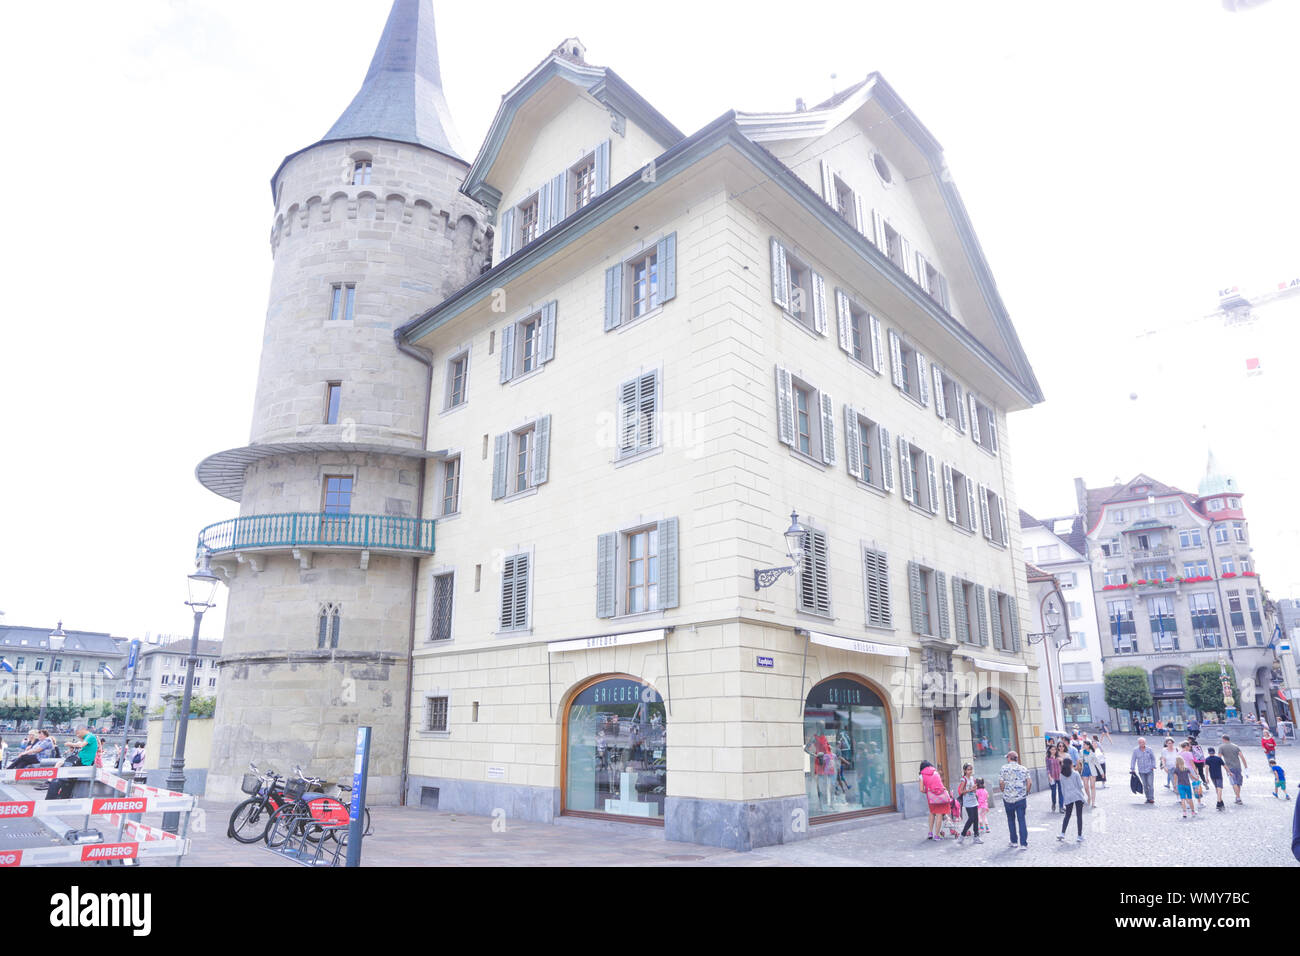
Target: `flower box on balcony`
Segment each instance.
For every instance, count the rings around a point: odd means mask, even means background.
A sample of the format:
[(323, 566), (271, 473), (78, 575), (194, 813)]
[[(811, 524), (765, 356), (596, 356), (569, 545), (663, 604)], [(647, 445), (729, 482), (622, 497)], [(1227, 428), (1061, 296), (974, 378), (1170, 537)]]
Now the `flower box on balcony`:
[(1233, 572), (1226, 572), (1220, 575), (1221, 579), (1228, 579), (1235, 578), (1237, 575)]
[(1253, 577), (1257, 576), (1257, 573), (1252, 571), (1248, 571), (1246, 572), (1242, 572), (1242, 576), (1246, 576)]
[(1195, 583), (1214, 580), (1211, 575), (1203, 575), (1199, 576), (1195, 576), (1187, 577), (1182, 579), (1183, 583)]

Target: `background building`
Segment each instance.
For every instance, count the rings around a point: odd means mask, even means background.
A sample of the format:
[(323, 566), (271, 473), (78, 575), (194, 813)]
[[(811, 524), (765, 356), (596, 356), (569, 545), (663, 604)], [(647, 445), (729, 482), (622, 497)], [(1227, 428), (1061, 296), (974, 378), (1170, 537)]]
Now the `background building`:
[[(65, 630), (66, 640), (62, 650), (52, 654), (50, 647), (51, 628), (0, 625), (0, 653), (13, 669), (13, 673), (0, 672), (0, 706), (7, 702), (39, 705), (45, 697), (47, 679), (50, 703), (89, 704), (95, 702), (116, 702), (123, 685), (128, 639), (111, 637), (108, 633)], [(102, 670), (106, 664), (114, 676), (110, 677)]]
[[(1105, 669), (1136, 664), (1149, 672), (1155, 704), (1149, 716), (1181, 727), (1190, 715), (1183, 687), (1185, 670), (1199, 663), (1224, 661), (1233, 669), (1241, 693), (1240, 708), (1276, 722), (1276, 707), (1269, 690), (1273, 671), (1272, 622), (1266, 619), (1267, 596), (1252, 557), (1241, 492), (1231, 477), (1220, 472), (1211, 453), (1206, 474), (1194, 496), (1142, 474), (1124, 484), (1089, 490), (1076, 478), (1076, 490), (1088, 527), (1088, 548), (1094, 556), (1094, 598), (1099, 627), (1103, 628), (1102, 653)], [(1132, 725), (1128, 713), (1111, 712), (1117, 728), (1125, 731)]]
[[(185, 639), (159, 645), (146, 645), (141, 649), (136, 674), (136, 703), (148, 711), (162, 705), (164, 695), (172, 695), (183, 692), (191, 640)], [(194, 672), (192, 697), (216, 697), (219, 686), (218, 660), (222, 650), (222, 642), (200, 639), (198, 657)], [(118, 697), (125, 699), (125, 684)]]

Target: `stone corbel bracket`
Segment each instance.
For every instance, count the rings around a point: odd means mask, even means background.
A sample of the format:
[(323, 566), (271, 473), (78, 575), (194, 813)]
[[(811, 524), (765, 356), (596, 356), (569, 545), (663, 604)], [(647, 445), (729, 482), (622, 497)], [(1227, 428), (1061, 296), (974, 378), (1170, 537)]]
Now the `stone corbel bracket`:
[(240, 563), (247, 563), (255, 573), (261, 573), (265, 568), (265, 557), (251, 554), (246, 554), (242, 552), (235, 552), (236, 560)]
[(298, 561), (302, 570), (311, 570), (313, 559), (313, 552), (305, 549), (295, 548), (292, 551), (294, 559)]

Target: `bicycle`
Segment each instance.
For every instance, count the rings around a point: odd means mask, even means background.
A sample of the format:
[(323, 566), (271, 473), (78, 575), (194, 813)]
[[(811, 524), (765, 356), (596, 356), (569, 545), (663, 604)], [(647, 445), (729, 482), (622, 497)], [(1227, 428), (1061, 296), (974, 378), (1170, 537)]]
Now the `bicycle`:
[[(295, 779), (285, 784), (285, 795), (292, 801), (274, 811), (265, 833), (265, 843), (272, 848), (280, 848), (291, 836), (300, 835), (312, 842), (319, 842), (325, 835), (337, 840), (344, 839), (350, 819), (350, 807), (337, 798), (323, 794), (318, 789), (322, 784), (322, 778), (305, 776), (300, 767), (294, 766)], [(369, 810), (363, 807), (364, 834), (369, 832)], [(347, 793), (351, 788), (338, 783), (340, 793)], [(308, 790), (317, 791), (309, 795)]]
[(238, 804), (232, 812), (228, 826), (228, 835), (243, 844), (251, 844), (264, 839), (273, 813), (291, 801), (280, 784), (282, 778), (273, 769), (261, 774), (255, 764), (249, 763), (249, 772), (244, 774), (241, 791), (251, 794), (250, 798)]

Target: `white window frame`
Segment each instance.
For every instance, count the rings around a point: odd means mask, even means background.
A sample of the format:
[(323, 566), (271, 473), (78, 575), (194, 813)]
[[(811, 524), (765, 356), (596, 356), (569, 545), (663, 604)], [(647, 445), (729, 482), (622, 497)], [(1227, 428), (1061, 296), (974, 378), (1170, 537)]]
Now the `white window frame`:
[[(784, 311), (786, 316), (808, 332), (818, 333), (815, 302), (817, 272), (804, 257), (793, 252), (789, 246), (784, 246), (785, 253), (786, 279), (789, 301)], [(803, 275), (804, 282), (795, 282), (796, 271)]]
[[(663, 277), (657, 253), (657, 244), (651, 243), (628, 258), (624, 260), (622, 273), (624, 285), (623, 292), (623, 301), (626, 305), (622, 325), (638, 322), (657, 314), (663, 307)], [(633, 298), (636, 284), (635, 274), (637, 265), (650, 259), (654, 259), (654, 275), (653, 292), (649, 294), (649, 307), (639, 314), (634, 313), (636, 303)]]
[[(463, 465), (464, 459), (462, 454), (458, 453), (447, 457), (439, 463), (438, 478), (440, 517), (449, 517), (460, 513), (460, 497), (463, 480)], [(447, 510), (447, 498), (446, 489), (449, 472), (454, 469), (454, 497), (452, 510)]]
[[(565, 175), (565, 216), (570, 215), (594, 201), (601, 194), (599, 190), (599, 184), (596, 180), (596, 153), (594, 149), (567, 168)], [(586, 165), (590, 165), (591, 173), (591, 183), (590, 194), (586, 201), (579, 204), (577, 198), (577, 182), (578, 172)]]
[[(468, 373), (470, 365), (470, 348), (464, 348), (449, 357), (446, 364), (444, 395), (444, 411), (450, 411), (466, 406), (468, 398)], [(455, 375), (454, 371), (456, 363), (462, 360), (464, 361), (464, 369), (460, 401), (453, 403), (454, 393)]]
[[(887, 493), (885, 477), (885, 465), (882, 455), (881, 441), (890, 439), (881, 436), (888, 436), (888, 429), (883, 432), (880, 423), (872, 419), (858, 410), (854, 409), (856, 434), (846, 436), (846, 442), (853, 438), (858, 449), (860, 476), (854, 476), (859, 484), (868, 486), (879, 492)], [(868, 457), (864, 459), (861, 452), (865, 440), (867, 447)], [(850, 459), (846, 448), (845, 461), (847, 466)]]
[[(662, 563), (663, 553), (658, 539), (659, 521), (651, 521), (637, 526), (619, 531), (615, 553), (615, 585), (618, 590), (615, 606), (619, 613), (615, 616), (626, 616), (646, 614), (660, 611), (659, 590), (661, 582)], [(628, 603), (630, 581), (629, 576), (629, 563), (631, 559), (631, 539), (638, 534), (654, 534), (656, 538), (654, 556), (656, 569), (654, 579), (654, 600), (650, 601), (647, 594), (646, 602), (647, 606), (639, 610), (632, 610)]]

